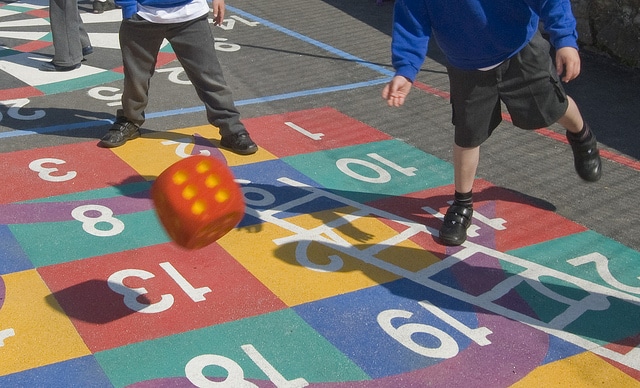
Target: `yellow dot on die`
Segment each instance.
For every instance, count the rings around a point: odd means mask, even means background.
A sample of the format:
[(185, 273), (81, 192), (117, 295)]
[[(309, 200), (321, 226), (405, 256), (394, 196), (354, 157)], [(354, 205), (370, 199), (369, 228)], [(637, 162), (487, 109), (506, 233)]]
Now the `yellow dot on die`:
[(199, 215), (203, 213), (206, 209), (206, 207), (207, 207), (205, 202), (200, 200), (196, 200), (193, 204), (191, 208), (191, 210), (194, 215)]
[(230, 196), (229, 192), (226, 190), (222, 189), (217, 192), (216, 193), (214, 197), (217, 202), (220, 203), (224, 202), (228, 200)]
[(196, 171), (201, 174), (206, 172), (209, 171), (210, 167), (209, 163), (204, 161), (202, 161), (196, 165)]
[(207, 177), (205, 180), (205, 185), (209, 188), (213, 188), (217, 186), (220, 182), (220, 179), (215, 175), (211, 174), (207, 176)]
[(196, 187), (192, 185), (189, 185), (185, 187), (182, 192), (182, 195), (184, 199), (189, 200), (193, 198), (197, 195), (197, 189)]
[(172, 179), (173, 183), (177, 185), (181, 185), (182, 184), (188, 179), (188, 175), (185, 171), (181, 170), (173, 174)]

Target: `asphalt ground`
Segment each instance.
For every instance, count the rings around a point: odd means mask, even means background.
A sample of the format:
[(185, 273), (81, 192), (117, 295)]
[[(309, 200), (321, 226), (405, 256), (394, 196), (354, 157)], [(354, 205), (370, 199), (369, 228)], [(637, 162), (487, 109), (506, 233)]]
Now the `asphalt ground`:
[[(315, 380), (294, 366), (290, 378), (304, 376), (313, 384), (354, 386), (357, 379), (364, 386), (477, 386), (543, 385), (570, 376), (582, 386), (596, 386), (606, 380), (612, 386), (640, 385), (640, 365), (628, 359), (638, 352), (640, 277), (640, 209), (633, 201), (640, 186), (640, 73), (616, 64), (614, 60), (583, 48), (581, 76), (567, 86), (599, 140), (603, 162), (603, 178), (595, 183), (585, 183), (575, 175), (571, 151), (559, 126), (532, 131), (518, 130), (506, 118), (482, 148), (477, 194), (481, 201), (517, 204), (497, 214), (522, 233), (502, 247), (489, 246), (503, 252), (557, 243), (573, 257), (579, 252), (602, 251), (601, 237), (616, 248), (608, 256), (611, 268), (624, 261), (605, 282), (626, 296), (589, 289), (592, 294), (628, 302), (627, 319), (612, 315), (624, 334), (613, 339), (593, 335), (604, 349), (607, 343), (627, 346), (628, 358), (612, 359), (614, 373), (592, 360), (579, 362), (576, 370), (568, 371), (573, 353), (521, 370), (522, 359), (513, 362), (514, 376), (506, 378), (506, 368), (497, 368), (492, 374), (478, 358), (471, 358), (470, 365), (462, 367), (463, 359), (446, 365), (455, 376), (448, 379), (424, 366), (383, 372), (372, 364), (391, 362), (374, 352), (366, 362), (342, 349), (366, 374), (316, 372)], [(214, 31), (219, 44), (218, 56), (243, 118), (259, 146), (279, 158), (292, 157), (290, 164), (327, 188), (332, 178), (322, 181), (322, 166), (307, 166), (290, 154), (274, 152), (279, 147), (295, 148), (296, 140), (286, 131), (272, 129), (269, 117), (295, 118), (347, 137), (365, 137), (357, 142), (380, 141), (379, 132), (399, 147), (397, 152), (428, 168), (431, 159), (419, 160), (421, 154), (438, 159), (432, 172), (443, 179), (416, 189), (370, 193), (334, 188), (331, 192), (364, 204), (381, 201), (378, 207), (392, 213), (395, 208), (431, 205), (430, 199), (443, 209), (452, 192), (450, 163), (453, 132), (444, 58), (434, 45), (407, 101), (402, 108), (389, 108), (380, 96), (383, 85), (393, 75), (389, 52), (392, 2), (296, 0), (267, 1), (227, 1), (227, 21)], [(120, 55), (117, 44), (119, 10), (90, 15), (91, 3), (79, 3), (95, 49), (80, 70), (65, 74), (40, 73), (35, 67), (53, 54), (46, 16), (46, 1), (0, 2), (0, 150), (3, 169), (11, 179), (3, 192), (2, 204), (55, 197), (17, 171), (18, 155), (39, 155), (39, 150), (76, 150), (76, 145), (88, 148), (85, 168), (96, 177), (118, 175), (119, 164), (105, 163), (96, 146), (94, 162), (91, 149), (113, 121), (122, 84)], [(143, 137), (160, 138), (175, 130), (207, 127), (204, 110), (168, 47), (163, 51), (152, 84)], [(109, 377), (98, 385), (144, 383), (142, 373), (127, 380), (112, 370), (118, 350), (128, 343), (146, 343), (135, 336), (117, 346), (92, 344), (79, 321), (92, 321), (85, 316), (74, 315), (65, 303), (66, 294), (56, 294), (73, 283), (57, 283), (46, 276), (56, 276), (56, 267), (87, 261), (88, 254), (77, 260), (39, 261), (32, 257), (22, 241), (28, 264), (5, 264), (3, 271), (9, 305), (11, 275), (40, 269), (39, 273), (85, 342)], [(21, 364), (16, 355), (0, 355), (14, 359), (0, 370), (0, 384), (47, 386), (42, 380), (63, 372), (45, 372), (43, 368), (77, 358), (73, 354), (44, 361), (24, 354), (25, 346), (17, 354), (29, 360)], [(263, 243), (268, 227), (246, 234), (233, 234), (219, 244), (272, 291), (277, 288), (260, 269), (243, 260), (262, 255), (260, 248), (244, 252), (253, 242), (229, 242), (240, 237)], [(288, 278), (275, 294), (289, 306), (309, 306), (308, 311), (296, 311), (335, 344), (331, 329), (324, 334), (312, 317), (327, 306), (313, 307), (325, 299), (319, 296), (286, 299), (288, 293), (304, 293)], [(157, 176), (159, 167), (144, 169), (155, 160), (131, 142), (136, 158), (127, 151), (114, 153), (150, 182)], [(274, 157), (260, 153), (256, 159), (227, 156), (230, 166), (255, 166)], [(502, 314), (589, 350), (589, 346), (516, 316)], [(441, 260), (457, 252), (428, 243), (429, 249)], [(326, 297), (353, 294), (367, 287), (350, 290), (329, 287)], [(266, 376), (254, 371), (248, 379), (260, 386), (271, 386)], [(11, 263), (14, 250), (7, 237), (2, 258)], [(387, 284), (389, 277), (368, 274), (373, 286)], [(395, 272), (400, 277), (428, 286), (422, 277)], [(437, 291), (470, 304), (475, 303), (436, 286)], [(17, 312), (7, 322), (25, 320), (26, 312)], [(134, 174), (112, 186), (141, 180)], [(578, 231), (590, 236), (563, 242)], [(604, 327), (602, 315), (587, 321)], [(365, 349), (370, 349), (364, 336), (355, 340)], [(273, 254), (286, 262), (292, 260), (277, 250)], [(432, 216), (426, 227), (438, 228)], [(411, 194), (433, 189), (429, 196)], [(377, 130), (357, 132), (361, 125)], [(8, 352), (11, 338), (6, 337), (4, 350)], [(526, 359), (526, 345), (517, 354)], [(3, 223), (28, 225), (24, 220)], [(572, 276), (593, 278), (586, 272)], [(604, 360), (613, 357), (594, 351)], [(424, 252), (412, 250), (417, 260)], [(500, 313), (478, 302), (480, 308)], [(382, 204), (390, 196), (396, 198), (388, 204)], [(37, 194), (20, 195), (23, 189)], [(42, 242), (40, 250), (52, 249)], [(495, 359), (511, 366), (508, 359)], [(329, 226), (331, 221), (316, 217)], [(153, 386), (151, 373), (146, 381)], [(61, 232), (58, 239), (69, 238)]]

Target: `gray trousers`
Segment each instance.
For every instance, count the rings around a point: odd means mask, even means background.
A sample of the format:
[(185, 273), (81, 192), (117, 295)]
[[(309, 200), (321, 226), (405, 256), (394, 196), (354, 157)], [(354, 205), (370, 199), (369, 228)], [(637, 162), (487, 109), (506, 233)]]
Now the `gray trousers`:
[(54, 50), (53, 64), (61, 66), (72, 66), (81, 63), (83, 57), (82, 52), (82, 48), (91, 45), (89, 37), (84, 27), (78, 8), (77, 0), (49, 0), (50, 21)]
[(151, 78), (154, 73), (158, 53), (164, 38), (169, 41), (186, 74), (193, 85), (200, 100), (204, 103), (208, 122), (219, 128), (221, 137), (244, 131), (245, 127), (240, 121), (240, 115), (232, 98), (232, 94), (224, 79), (221, 67), (216, 55), (214, 38), (206, 15), (202, 17), (188, 22), (163, 24), (149, 22), (136, 15), (130, 19), (122, 20), (119, 32), (119, 37), (124, 68), (124, 88), (122, 98), (122, 110), (117, 114), (140, 126), (145, 120), (144, 111), (148, 103), (148, 94)]

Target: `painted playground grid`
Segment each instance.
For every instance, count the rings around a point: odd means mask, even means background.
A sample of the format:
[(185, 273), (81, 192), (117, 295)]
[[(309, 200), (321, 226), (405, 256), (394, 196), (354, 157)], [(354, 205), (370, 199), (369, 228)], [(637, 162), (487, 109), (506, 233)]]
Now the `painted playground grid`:
[[(93, 149), (93, 158), (102, 163), (121, 163), (114, 176), (95, 175), (80, 161), (95, 143), (83, 143), (2, 154), (14, 166), (2, 189), (2, 304), (0, 314), (3, 359), (0, 385), (17, 386), (46, 381), (63, 381), (68, 387), (92, 382), (99, 386), (206, 386), (211, 381), (224, 381), (232, 386), (282, 386), (375, 384), (417, 384), (427, 381), (444, 387), (460, 378), (447, 373), (453, 361), (464, 378), (490, 379), (495, 387), (553, 378), (564, 362), (598, 368), (619, 384), (634, 384), (639, 378), (637, 320), (640, 314), (637, 280), (630, 269), (639, 253), (486, 182), (481, 183), (476, 217), (467, 244), (446, 250), (433, 239), (451, 187), (451, 166), (328, 107), (245, 120), (262, 149), (252, 157), (239, 157), (216, 148), (215, 128), (203, 126), (149, 134), (116, 150)], [(171, 243), (156, 220), (148, 194), (149, 185), (160, 171), (190, 154), (206, 154), (226, 160), (242, 186), (248, 210), (240, 226), (211, 246), (197, 251), (184, 251)], [(543, 225), (517, 221), (535, 216), (550, 220)], [(33, 181), (33, 188), (17, 194), (11, 187)], [(139, 155), (142, 148), (156, 159), (144, 161)], [(269, 140), (275, 132), (275, 138), (291, 140), (283, 145)], [(355, 131), (337, 131), (336, 123), (351, 127)], [(494, 367), (495, 375), (487, 376), (482, 365)], [(354, 132), (368, 136), (349, 137)]]
[[(452, 166), (328, 106), (243, 120), (261, 149), (255, 156), (239, 156), (219, 149), (217, 129), (210, 126), (185, 127), (165, 132), (150, 132), (118, 149), (97, 149), (95, 141), (0, 153), (5, 182), (0, 188), (0, 386), (109, 386), (156, 387), (182, 386), (279, 387), (328, 386), (360, 387), (453, 386), (472, 383), (485, 387), (589, 384), (605, 380), (609, 386), (640, 386), (640, 285), (636, 269), (640, 253), (560, 216), (518, 194), (479, 179), (473, 225), (463, 247), (445, 248), (434, 238), (452, 191)], [(242, 187), (248, 209), (239, 226), (208, 248), (187, 252), (172, 244), (158, 222), (148, 193), (153, 180), (168, 166), (189, 155), (209, 155), (226, 161)], [(36, 123), (40, 112), (21, 109), (28, 98), (83, 89), (107, 104), (116, 103), (118, 90), (100, 86), (121, 78), (120, 70), (85, 66), (81, 77), (42, 79), (32, 65), (32, 51), (51, 41), (43, 31), (22, 38), (25, 42), (0, 52), (2, 70), (17, 76), (3, 102), (5, 117)], [(389, 77), (388, 70), (231, 6), (236, 18), (228, 21), (250, 28), (260, 25), (352, 61), (377, 77)], [(22, 25), (3, 21), (22, 13), (37, 26), (46, 17), (45, 6), (36, 2), (0, 6), (0, 34)], [(361, 82), (245, 100), (240, 105), (364, 87), (385, 82), (375, 77)], [(2, 132), (8, 137), (57, 131), (59, 126)], [(169, 47), (164, 48), (159, 67), (175, 59)], [(179, 69), (162, 68), (178, 84)], [(120, 19), (116, 13), (102, 15), (102, 22)], [(113, 32), (99, 41), (112, 47)], [(229, 51), (233, 42), (220, 41)], [(95, 170), (97, 164), (114, 168)]]

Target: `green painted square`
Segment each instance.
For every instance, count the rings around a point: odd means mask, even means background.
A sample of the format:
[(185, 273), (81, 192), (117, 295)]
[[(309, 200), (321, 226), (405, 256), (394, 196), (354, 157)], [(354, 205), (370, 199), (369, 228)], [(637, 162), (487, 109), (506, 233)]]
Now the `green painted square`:
[[(173, 378), (185, 379), (188, 362), (199, 356), (210, 355), (220, 360), (224, 357), (227, 370), (216, 363), (195, 369), (210, 378), (227, 379), (228, 386), (243, 386), (237, 381), (230, 383), (234, 378), (267, 381), (270, 379), (241, 347), (249, 344), (286, 380), (303, 378), (310, 383), (340, 381), (369, 380), (368, 376), (358, 367), (309, 326), (290, 309), (192, 331), (96, 353), (96, 358), (114, 386), (123, 387), (137, 382)], [(229, 373), (230, 365), (240, 368)], [(188, 368), (192, 373), (195, 368)]]
[[(574, 319), (569, 320), (563, 330), (580, 336), (601, 345), (621, 341), (640, 333), (640, 307), (638, 303), (640, 296), (640, 283), (638, 265), (640, 261), (640, 253), (615, 241), (591, 231), (587, 231), (512, 251), (507, 253), (564, 273), (557, 277), (543, 272), (538, 280), (547, 291), (560, 296), (555, 298), (546, 296), (530, 287), (518, 287), (517, 291), (535, 311), (542, 321), (549, 322), (569, 307), (569, 302), (587, 308)], [(613, 297), (609, 291), (605, 295), (594, 286), (584, 288), (575, 284), (577, 278), (611, 289), (620, 294)], [(594, 254), (597, 259), (572, 264), (571, 260), (587, 256), (592, 257)], [(518, 271), (513, 265), (502, 262), (504, 269), (508, 271)]]
[(92, 87), (123, 79), (123, 74), (116, 72), (106, 70), (101, 72), (94, 74), (68, 80), (48, 84), (38, 85), (37, 89), (48, 95), (78, 90)]
[(387, 140), (288, 157), (281, 159), (330, 191), (347, 198), (363, 203), (390, 196), (397, 196), (453, 183), (453, 169), (450, 164), (398, 140)]

